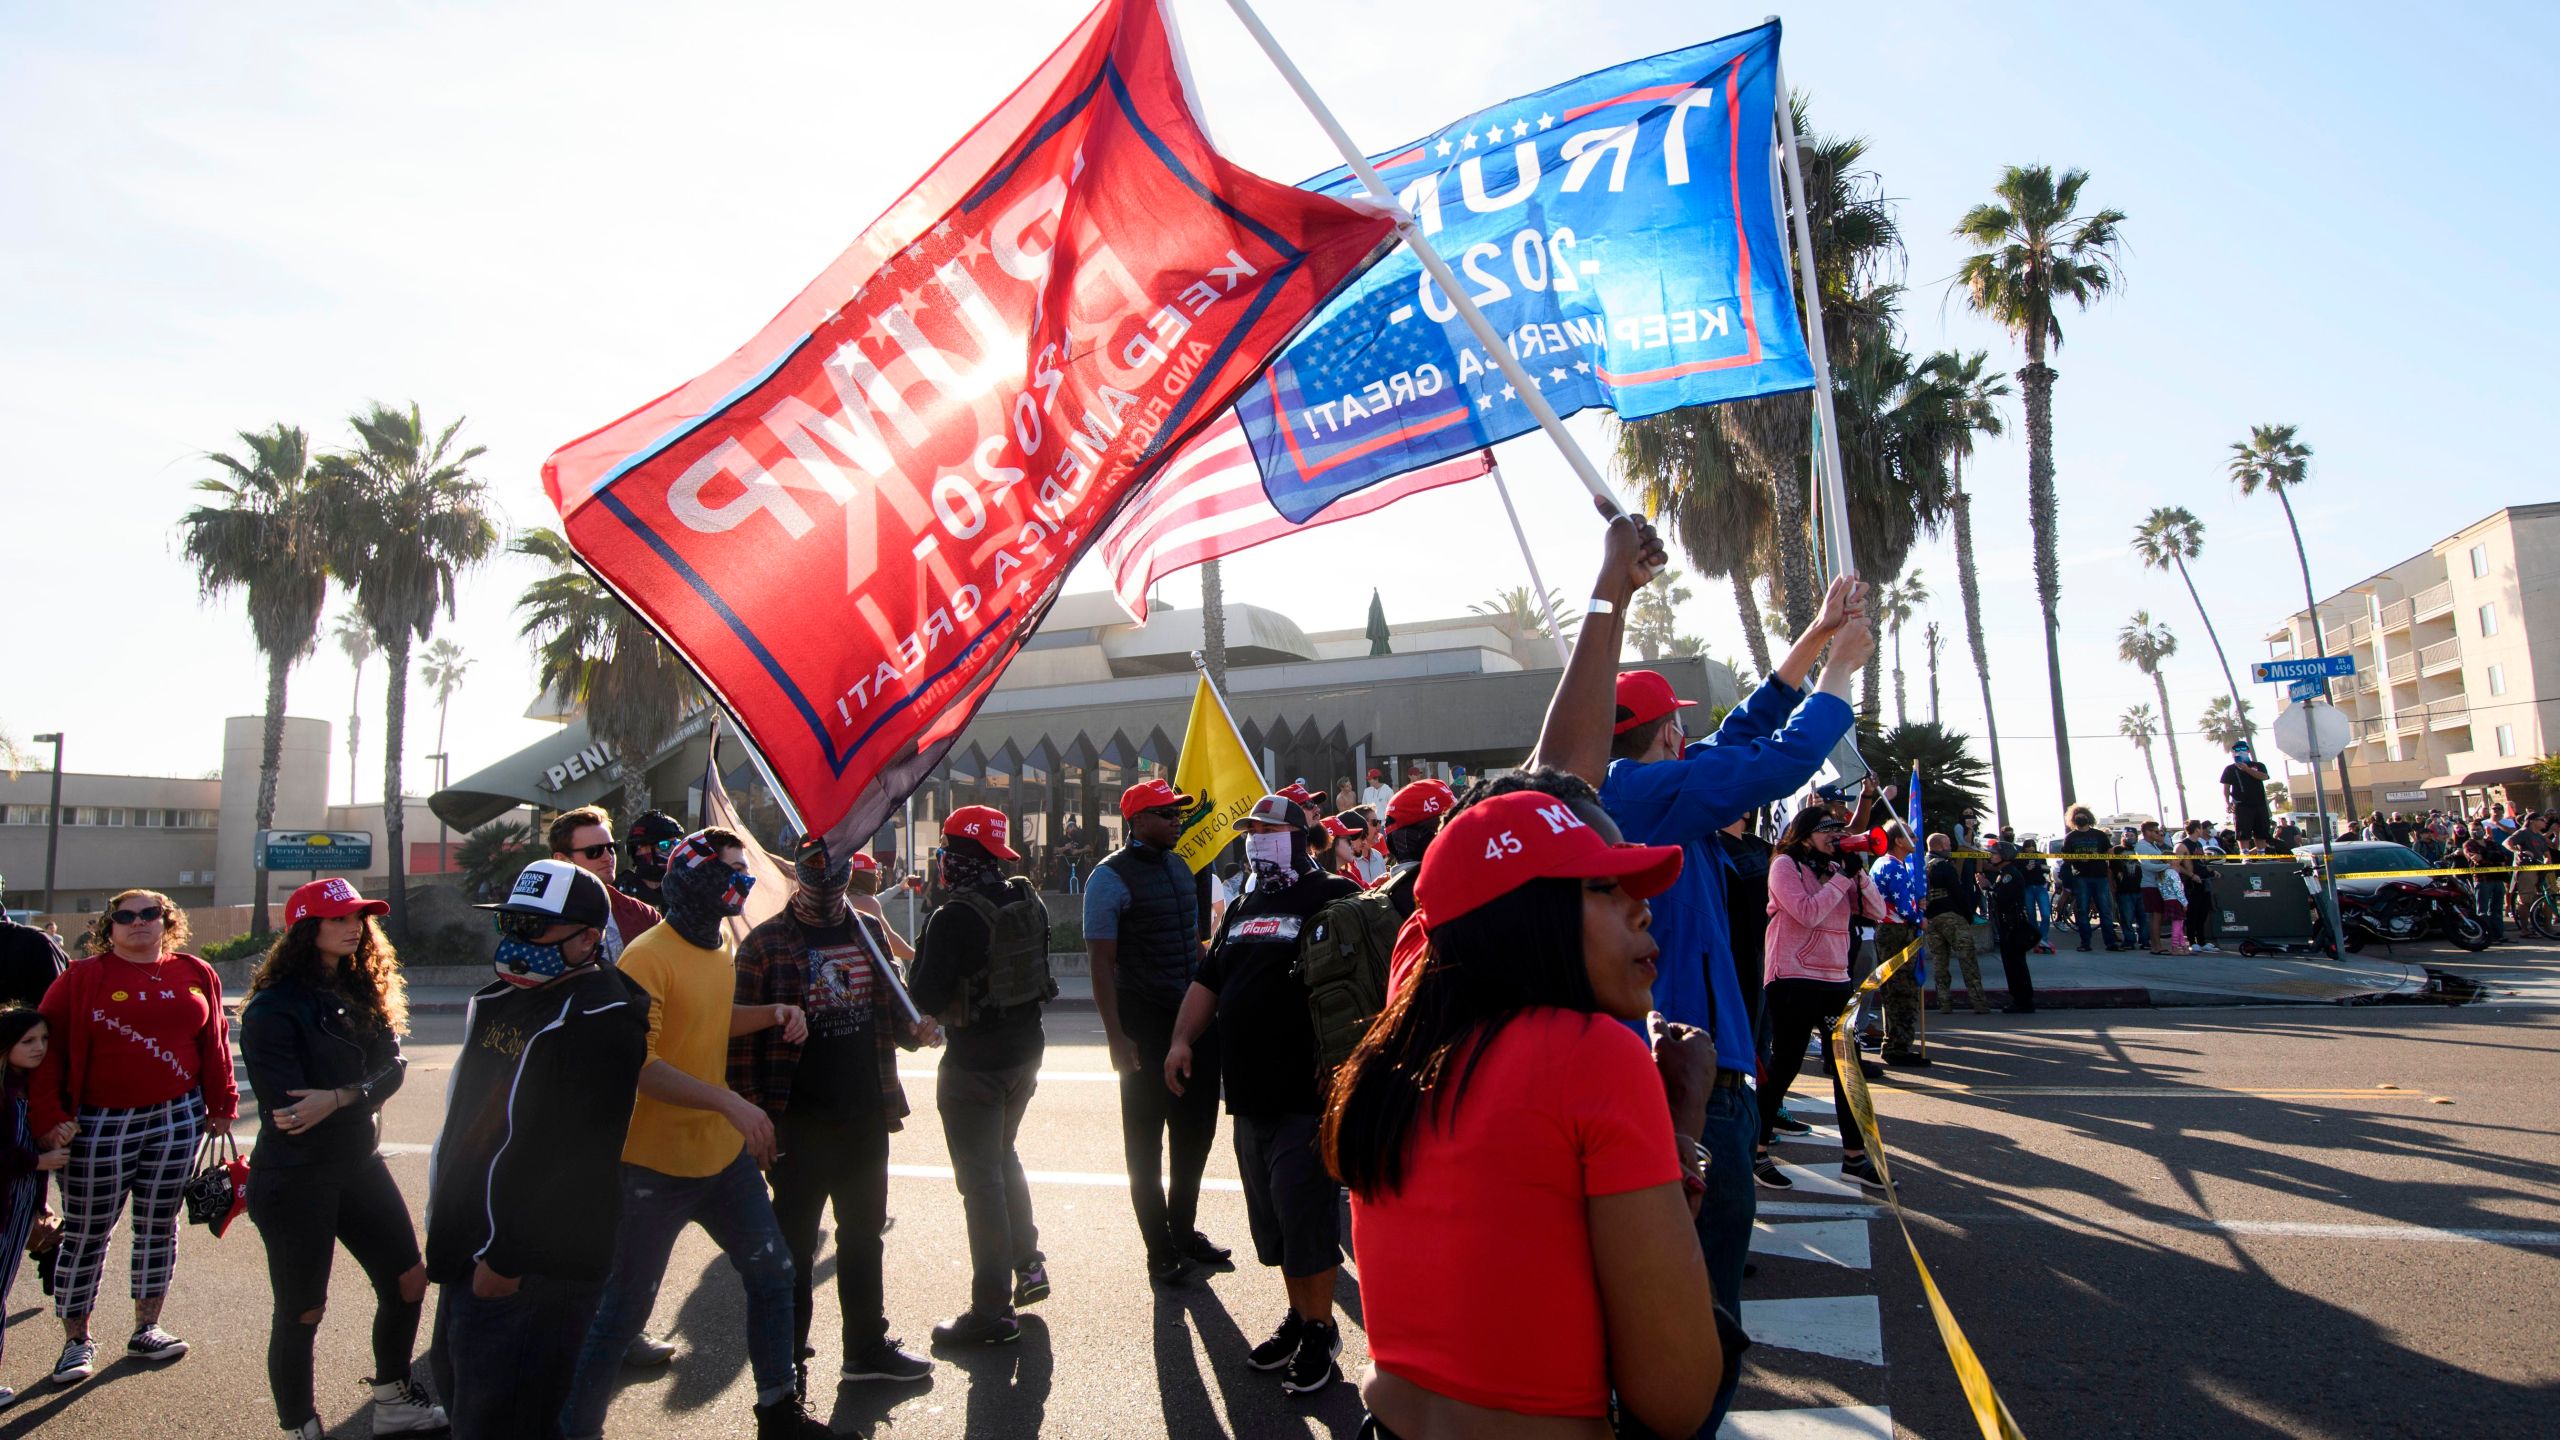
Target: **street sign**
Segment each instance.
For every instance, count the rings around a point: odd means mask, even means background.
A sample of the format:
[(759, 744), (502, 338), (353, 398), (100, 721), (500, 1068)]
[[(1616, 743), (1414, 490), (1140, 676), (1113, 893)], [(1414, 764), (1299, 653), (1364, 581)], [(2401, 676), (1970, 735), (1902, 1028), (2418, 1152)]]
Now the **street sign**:
[(2288, 690), (2288, 697), (2295, 701), (2325, 698), (2328, 682), (2324, 679), (2315, 677), (2291, 681)]
[(2428, 792), (2423, 789), (2414, 790), (2393, 790), (2383, 792), (2382, 798), (2387, 802), (2403, 803), (2424, 802), (2428, 797)]
[(2334, 655), (2253, 663), (2253, 678), (2260, 683), (2277, 683), (2317, 677), (2341, 677), (2357, 673), (2353, 655)]
[(337, 832), (270, 830), (258, 832), (258, 866), (272, 872), (319, 871), (348, 871), (360, 874), (370, 869), (373, 856), (373, 836), (367, 832)]
[(2311, 763), (2337, 756), (2350, 744), (2352, 727), (2345, 713), (2333, 706), (2322, 704), (2298, 704), (2281, 711), (2273, 722), (2276, 744), (2283, 754), (2299, 762)]

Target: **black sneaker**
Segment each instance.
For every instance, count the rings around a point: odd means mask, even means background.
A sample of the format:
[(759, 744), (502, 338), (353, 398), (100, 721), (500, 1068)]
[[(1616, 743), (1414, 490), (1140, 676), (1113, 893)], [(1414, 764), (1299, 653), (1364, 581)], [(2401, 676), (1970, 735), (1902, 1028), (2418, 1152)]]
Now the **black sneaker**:
[(972, 1310), (933, 1326), (930, 1339), (935, 1346), (969, 1347), (1016, 1343), (1022, 1335), (1017, 1317), (1008, 1312), (989, 1313)]
[(848, 1356), (840, 1375), (847, 1381), (880, 1381), (908, 1383), (925, 1379), (933, 1372), (933, 1362), (906, 1350), (895, 1337), (885, 1337), (866, 1347), (860, 1354)]
[(1234, 1269), (1232, 1250), (1218, 1246), (1200, 1231), (1194, 1230), (1187, 1239), (1178, 1242), (1177, 1252), (1182, 1258), (1202, 1266), (1227, 1270)]
[(831, 1440), (833, 1433), (828, 1425), (808, 1414), (799, 1395), (791, 1392), (768, 1404), (754, 1407), (757, 1440)]
[(1753, 1172), (1755, 1180), (1763, 1187), (1783, 1190), (1793, 1188), (1793, 1181), (1780, 1170), (1772, 1159), (1763, 1153), (1755, 1162)]
[(1192, 1269), (1190, 1262), (1177, 1254), (1150, 1255), (1146, 1265), (1150, 1281), (1163, 1285), (1174, 1285), (1183, 1283), (1191, 1277)]
[(95, 1368), (95, 1346), (92, 1340), (84, 1338), (66, 1341), (56, 1365), (47, 1377), (53, 1386), (64, 1387), (80, 1384), (92, 1378)]
[(1305, 1323), (1299, 1346), (1289, 1360), (1281, 1384), (1285, 1393), (1304, 1394), (1325, 1388), (1341, 1378), (1336, 1362), (1342, 1346), (1338, 1325), (1332, 1322)]
[(126, 1355), (150, 1363), (165, 1363), (179, 1359), (188, 1354), (189, 1344), (163, 1329), (155, 1323), (137, 1330), (129, 1337)]
[(1046, 1273), (1044, 1262), (1035, 1261), (1032, 1265), (1018, 1272), (1012, 1298), (1016, 1307), (1029, 1306), (1049, 1297), (1052, 1292), (1049, 1278)]
[(1271, 1336), (1253, 1348), (1248, 1355), (1249, 1366), (1260, 1371), (1272, 1371), (1290, 1363), (1301, 1347), (1301, 1343), (1308, 1328), (1307, 1322), (1292, 1308)]
[(1871, 1187), (1882, 1188), (1885, 1182), (1875, 1168), (1871, 1157), (1862, 1153), (1855, 1161), (1843, 1160), (1840, 1172), (1843, 1179)]
[(1810, 1134), (1812, 1127), (1807, 1123), (1799, 1119), (1782, 1109), (1772, 1123), (1772, 1129), (1781, 1134), (1799, 1136)]

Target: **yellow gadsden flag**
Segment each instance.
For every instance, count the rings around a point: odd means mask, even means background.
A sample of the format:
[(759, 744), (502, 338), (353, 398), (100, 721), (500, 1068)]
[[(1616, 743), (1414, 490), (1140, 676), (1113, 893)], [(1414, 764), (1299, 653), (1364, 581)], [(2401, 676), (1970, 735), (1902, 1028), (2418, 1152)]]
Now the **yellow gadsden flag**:
[(1269, 791), (1219, 693), (1202, 672), (1181, 749), (1174, 783), (1177, 789), (1199, 802), (1186, 818), (1177, 851), (1195, 872), (1205, 869), (1233, 837), (1232, 825)]

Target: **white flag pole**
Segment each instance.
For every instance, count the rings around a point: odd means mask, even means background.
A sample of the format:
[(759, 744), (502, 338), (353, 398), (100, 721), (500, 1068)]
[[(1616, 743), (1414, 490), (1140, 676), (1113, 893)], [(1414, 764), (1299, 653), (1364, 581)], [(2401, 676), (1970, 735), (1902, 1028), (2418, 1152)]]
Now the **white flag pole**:
[(1398, 231), (1516, 393), (1562, 453), (1583, 484), (1614, 520), (1626, 514), (1604, 479), (1515, 356), (1426, 237), (1412, 215), (1407, 212), (1245, 0), (1228, 0), (1228, 5), (1326, 133), (1374, 201), (1394, 212)]
[(1776, 69), (1777, 113), (1786, 188), (1792, 211), (1792, 229), (1805, 312), (1808, 351), (1816, 379), (1814, 398), (1820, 444), (1816, 457), (1817, 498), (1822, 507), (1822, 532), (1831, 576), (1855, 576), (1856, 570), (1848, 535), (1848, 516), (1829, 361), (1810, 225), (1790, 97), (1781, 62)]
[(1518, 544), (1538, 603), (1538, 612), (1545, 620), (1552, 638), (1561, 646), (1569, 643), (1555, 610), (1553, 598), (1543, 583), (1499, 466), (1495, 464), (1490, 473)]

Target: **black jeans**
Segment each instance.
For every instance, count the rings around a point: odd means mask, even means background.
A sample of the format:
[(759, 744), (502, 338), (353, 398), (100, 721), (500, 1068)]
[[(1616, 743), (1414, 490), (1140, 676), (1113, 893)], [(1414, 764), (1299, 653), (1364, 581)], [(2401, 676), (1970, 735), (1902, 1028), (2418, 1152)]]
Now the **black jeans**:
[(1015, 1275), (1040, 1261), (1028, 1183), (1015, 1148), (1022, 1121), (1037, 1084), (1038, 1059), (1008, 1068), (985, 1071), (957, 1069), (945, 1058), (938, 1075), (937, 1103), (962, 1202), (972, 1266), (971, 1310), (985, 1315), (1010, 1312)]
[(451, 1440), (560, 1440), (560, 1419), (581, 1346), (601, 1300), (603, 1280), (570, 1280), (529, 1273), (512, 1296), (486, 1299), (474, 1296), (468, 1283), (440, 1285), (432, 1357), (433, 1377), (451, 1423)]
[(1855, 990), (1851, 983), (1789, 978), (1770, 981), (1763, 992), (1770, 1019), (1771, 1049), (1768, 1072), (1759, 1088), (1760, 1142), (1764, 1147), (1774, 1139), (1777, 1113), (1803, 1064), (1808, 1041), (1818, 1032), (1823, 1038), (1823, 1054), (1834, 1092), (1835, 1114), (1847, 1149), (1847, 1137), (1856, 1133), (1855, 1122), (1832, 1061), (1831, 1025), (1849, 1002)]
[(2036, 932), (2031, 919), (2021, 915), (2013, 924), (1994, 923), (1998, 949), (2011, 1006), (2031, 1011), (2034, 1007), (2034, 993), (2028, 958), (2029, 951), (2036, 942)]
[[(1163, 1080), (1176, 1012), (1123, 994), (1119, 998), (1121, 1028), (1138, 1052), (1139, 1069), (1119, 1076), (1120, 1112), (1133, 1209), (1151, 1261), (1173, 1253), (1194, 1234), (1202, 1176), (1214, 1142), (1218, 1119), (1220, 1060), (1217, 1027), (1213, 1024), (1194, 1044), (1193, 1080), (1180, 1097), (1173, 1094)], [(1165, 1173), (1167, 1141), (1170, 1145), (1170, 1174)]]
[(860, 1106), (852, 1113), (790, 1111), (777, 1120), (778, 1159), (769, 1174), (774, 1214), (792, 1255), (795, 1353), (807, 1350), (814, 1312), (813, 1276), (821, 1214), (831, 1201), (834, 1209), (837, 1285), (844, 1360), (848, 1363), (887, 1335), (883, 1270), (889, 1140), (886, 1120), (876, 1107)]
[(376, 1382), (407, 1380), (424, 1302), (402, 1298), (399, 1280), (422, 1262), (415, 1226), (388, 1167), (377, 1153), (355, 1161), (251, 1170), (247, 1211), (263, 1240), (273, 1299), (267, 1362), (270, 1385), (281, 1426), (294, 1430), (313, 1416), (314, 1346), (318, 1326), (300, 1318), (325, 1307), (335, 1250), (342, 1242), (370, 1279), (378, 1299), (372, 1334)]

